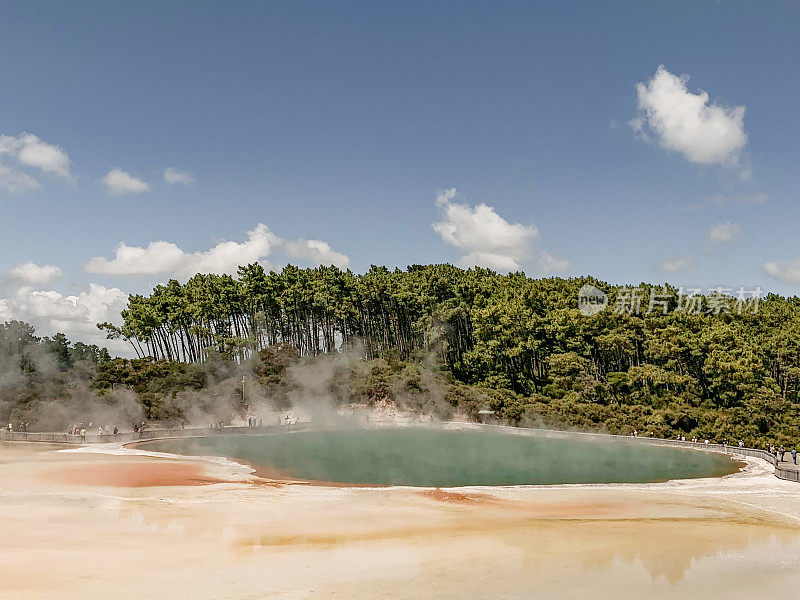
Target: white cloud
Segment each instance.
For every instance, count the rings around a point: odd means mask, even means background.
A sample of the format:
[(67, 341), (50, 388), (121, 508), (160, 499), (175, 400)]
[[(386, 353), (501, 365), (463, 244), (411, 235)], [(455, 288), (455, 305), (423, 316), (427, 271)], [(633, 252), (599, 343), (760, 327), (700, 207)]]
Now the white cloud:
[(116, 195), (138, 193), (149, 191), (151, 187), (147, 183), (118, 168), (114, 168), (102, 179), (110, 195)]
[(24, 134), (22, 137), (18, 157), (19, 162), (27, 166), (38, 168), (43, 171), (48, 172), (66, 178), (72, 177), (69, 170), (70, 160), (67, 154), (60, 147), (46, 143), (33, 134)]
[(497, 213), (494, 208), (482, 203), (474, 207), (452, 201), (456, 194), (455, 187), (438, 193), (436, 202), (442, 211), (442, 220), (433, 224), (433, 228), (446, 244), (453, 246), (461, 252), (460, 265), (465, 267), (474, 266), (483, 266), (502, 271), (516, 271), (532, 254), (531, 244), (538, 238), (537, 229), (532, 225), (513, 224), (508, 222)]
[(40, 188), (41, 184), (34, 178), (23, 172), (0, 163), (0, 187), (10, 193), (19, 193), (35, 189)]
[(71, 178), (69, 167), (70, 160), (66, 152), (61, 148), (43, 141), (34, 134), (23, 133), (19, 136), (0, 135), (0, 154), (7, 154), (14, 158), (22, 165), (37, 168), (45, 172), (51, 173), (64, 178)]
[(29, 283), (40, 284), (44, 283), (61, 276), (62, 271), (59, 267), (51, 265), (38, 265), (30, 261), (25, 263), (18, 265), (9, 272), (15, 278), (21, 279)]
[(776, 280), (786, 283), (796, 284), (800, 284), (800, 256), (792, 259), (784, 261), (772, 261), (763, 263), (761, 267), (766, 273)]
[(185, 258), (185, 254), (179, 247), (172, 243), (164, 241), (151, 242), (147, 247), (129, 246), (122, 241), (115, 249), (115, 258), (110, 260), (103, 257), (93, 257), (84, 266), (85, 271), (92, 273), (111, 275), (124, 275), (129, 276), (171, 273), (177, 270)]
[(77, 297), (68, 295), (67, 299), (75, 302), (77, 306), (84, 307), (87, 312), (89, 322), (94, 325), (99, 322), (108, 321), (115, 321), (119, 320), (121, 311), (127, 306), (128, 294), (117, 288), (108, 288), (96, 284), (90, 283), (88, 292), (81, 292)]
[(88, 316), (88, 310), (77, 304), (77, 296), (64, 296), (56, 291), (44, 291), (36, 290), (30, 287), (24, 287), (17, 290), (11, 301), (16, 310), (23, 315), (23, 320), (41, 321), (43, 319), (57, 319), (62, 321), (85, 320)]
[(20, 169), (25, 167), (32, 168), (66, 179), (71, 180), (69, 155), (60, 147), (46, 142), (40, 139), (36, 135), (24, 132), (18, 136), (0, 135), (0, 156), (5, 156), (11, 161), (17, 163), (14, 167), (0, 162), (0, 187), (12, 193), (18, 193), (42, 187), (38, 180)]
[(707, 240), (710, 244), (725, 243), (730, 242), (741, 233), (741, 228), (738, 224), (731, 222), (724, 223), (716, 224), (710, 227), (707, 233)]
[(310, 240), (301, 239), (294, 241), (286, 242), (285, 247), (286, 256), (304, 258), (316, 265), (334, 265), (340, 268), (347, 268), (350, 263), (350, 259), (345, 254), (334, 251), (328, 243), (318, 240)]
[(239, 266), (263, 260), (283, 241), (270, 231), (266, 225), (259, 223), (254, 230), (248, 232), (248, 239), (243, 242), (224, 241), (204, 252), (185, 252), (173, 243), (164, 241), (151, 242), (147, 247), (129, 246), (123, 242), (116, 247), (114, 258), (94, 257), (87, 262), (83, 269), (92, 273), (121, 276), (164, 275), (179, 277), (189, 277), (197, 273), (235, 274)]
[(184, 270), (184, 274), (207, 273), (226, 273), (235, 274), (238, 266), (256, 262), (269, 255), (281, 240), (270, 231), (266, 225), (259, 223), (254, 230), (248, 232), (248, 240), (241, 243), (227, 241), (219, 243), (208, 251), (188, 254), (188, 263)]
[(177, 184), (186, 185), (190, 185), (196, 182), (196, 178), (190, 171), (184, 171), (169, 167), (164, 170), (163, 177), (166, 184), (173, 185)]
[(52, 335), (57, 332), (62, 332), (73, 341), (80, 341), (106, 346), (116, 351), (127, 351), (126, 346), (120, 342), (106, 341), (104, 333), (97, 329), (96, 323), (108, 321), (119, 323), (120, 319), (120, 312), (126, 307), (128, 295), (117, 288), (109, 288), (90, 283), (88, 288), (75, 295), (66, 295), (53, 290), (37, 290), (28, 286), (19, 288), (8, 298), (0, 298), (0, 320), (19, 319), (33, 324), (41, 335)]
[(655, 74), (649, 81), (636, 84), (640, 114), (630, 122), (632, 128), (647, 138), (653, 136), (664, 149), (681, 153), (690, 162), (709, 165), (737, 165), (747, 139), (743, 122), (745, 106), (725, 107), (709, 101), (709, 93), (702, 91), (694, 95), (687, 88), (688, 76), (684, 75), (679, 77), (671, 73), (663, 66), (659, 66)]
[(286, 242), (271, 232), (266, 225), (259, 223), (252, 231), (247, 232), (247, 238), (244, 242), (222, 241), (206, 251), (186, 252), (172, 242), (162, 241), (153, 242), (144, 247), (131, 246), (123, 242), (116, 246), (113, 258), (93, 257), (83, 266), (86, 272), (116, 276), (151, 276), (190, 277), (197, 273), (236, 274), (238, 267), (255, 262), (262, 262), (275, 251), (283, 248), (287, 256), (306, 259), (315, 264), (332, 264), (346, 269), (351, 260), (344, 254), (333, 250), (329, 244), (323, 241), (302, 239)]
[(562, 273), (568, 270), (570, 266), (570, 261), (565, 259), (560, 259), (555, 257), (544, 251), (541, 251), (539, 258), (539, 263), (544, 274)]
[(695, 265), (695, 259), (688, 257), (677, 257), (663, 260), (657, 263), (656, 267), (658, 271), (666, 273), (673, 273), (694, 271)]

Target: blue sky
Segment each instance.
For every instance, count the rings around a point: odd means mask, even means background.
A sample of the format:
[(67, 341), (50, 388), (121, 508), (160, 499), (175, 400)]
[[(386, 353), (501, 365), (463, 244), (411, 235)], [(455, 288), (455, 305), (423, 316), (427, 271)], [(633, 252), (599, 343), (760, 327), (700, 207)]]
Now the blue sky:
[[(395, 266), (443, 261), (523, 269), (530, 275), (592, 275), (619, 284), (659, 281), (702, 288), (752, 286), (794, 295), (800, 286), (800, 204), (800, 3), (776, 2), (495, 2), (271, 2), (5, 3), (0, 12), (0, 172), (0, 317), (35, 321), (44, 335), (61, 328), (75, 338), (93, 336), (92, 320), (118, 312), (127, 292), (142, 292), (174, 275), (181, 279), (195, 267), (226, 271), (240, 257), (255, 256), (267, 264), (334, 262), (362, 272), (372, 264)], [(168, 184), (165, 169), (178, 174)]]

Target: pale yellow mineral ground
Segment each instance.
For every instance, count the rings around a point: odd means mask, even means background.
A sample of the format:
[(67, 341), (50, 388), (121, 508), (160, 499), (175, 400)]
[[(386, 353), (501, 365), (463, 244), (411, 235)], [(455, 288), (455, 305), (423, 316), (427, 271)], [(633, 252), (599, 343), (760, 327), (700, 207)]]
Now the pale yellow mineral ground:
[(108, 447), (62, 452), (58, 446), (0, 442), (0, 599), (41, 599), (292, 599), (296, 598), (389, 599), (599, 599), (612, 598), (784, 599), (800, 597), (800, 485), (774, 479), (763, 462), (751, 461), (746, 472), (718, 479), (689, 480), (656, 484), (482, 488), (434, 490), (269, 484), (252, 476), (247, 468), (222, 460), (150, 456)]

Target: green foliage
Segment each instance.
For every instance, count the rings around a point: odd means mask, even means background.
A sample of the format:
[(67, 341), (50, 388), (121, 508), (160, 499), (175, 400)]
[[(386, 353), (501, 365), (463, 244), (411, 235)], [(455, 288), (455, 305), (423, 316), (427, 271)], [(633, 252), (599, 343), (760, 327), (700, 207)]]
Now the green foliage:
[(206, 370), (199, 366), (194, 364), (163, 360), (154, 360), (150, 358), (138, 359), (128, 359), (118, 358), (97, 365), (93, 385), (96, 389), (103, 390), (122, 386), (130, 389), (140, 394), (169, 395), (187, 389), (202, 389), (208, 384)]
[(287, 368), (301, 357), (295, 346), (279, 343), (261, 350), (259, 354), (259, 360), (256, 361), (253, 367), (253, 371), (260, 379), (262, 384), (280, 383)]
[(81, 342), (76, 342), (73, 346), (63, 333), (57, 333), (51, 338), (46, 337), (41, 340), (42, 346), (52, 355), (59, 369), (63, 372), (67, 371), (73, 367), (80, 361), (96, 364), (110, 360), (110, 356), (106, 348), (100, 348), (95, 345), (88, 345)]
[[(127, 338), (142, 357), (202, 363), (215, 355), (244, 361), (257, 356), (256, 372), (262, 385), (285, 385), (284, 370), (299, 357), (324, 355), (341, 350), (359, 350), (366, 362), (352, 367), (348, 377), (351, 400), (364, 401), (386, 398), (420, 404), (426, 394), (444, 397), (448, 404), (473, 415), (489, 405), (510, 421), (535, 421), (624, 432), (633, 430), (757, 439), (795, 435), (800, 409), (800, 299), (771, 295), (740, 312), (710, 310), (720, 302), (717, 296), (696, 299), (702, 314), (678, 310), (677, 290), (668, 287), (670, 312), (647, 311), (650, 292), (664, 294), (664, 287), (641, 284), (641, 314), (607, 311), (588, 318), (577, 310), (577, 292), (586, 283), (606, 291), (612, 305), (623, 298), (619, 288), (589, 277), (531, 279), (520, 273), (501, 275), (486, 269), (463, 270), (449, 265), (414, 265), (403, 271), (374, 266), (362, 275), (332, 267), (302, 269), (289, 265), (278, 274), (253, 263), (239, 269), (238, 278), (198, 274), (183, 285), (174, 280), (155, 288), (150, 296), (131, 296), (120, 327), (103, 324), (110, 336)], [(432, 352), (446, 372), (429, 378), (439, 368), (419, 370), (419, 357)]]

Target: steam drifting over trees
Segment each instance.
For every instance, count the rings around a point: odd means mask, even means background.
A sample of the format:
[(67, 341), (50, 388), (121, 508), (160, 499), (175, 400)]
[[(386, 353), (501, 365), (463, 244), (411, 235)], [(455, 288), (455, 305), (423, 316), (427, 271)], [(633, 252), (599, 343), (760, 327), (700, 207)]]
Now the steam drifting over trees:
[(150, 296), (131, 295), (121, 328), (101, 323), (111, 336), (128, 338), (140, 356), (201, 363), (209, 351), (242, 361), (268, 346), (280, 343), (294, 346), (301, 355), (317, 355), (341, 349), (362, 351), (365, 359), (393, 356), (405, 360), (421, 350), (436, 352), (456, 380), (521, 394), (605, 404), (616, 402), (660, 406), (677, 397), (689, 404), (741, 409), (754, 403), (771, 406), (764, 418), (773, 419), (800, 399), (800, 299), (770, 295), (743, 312), (719, 310), (720, 302), (712, 296), (697, 296), (698, 313), (675, 310), (679, 297), (676, 288), (640, 284), (645, 304), (652, 288), (670, 296), (667, 314), (657, 311), (634, 314), (608, 309), (594, 316), (584, 316), (577, 310), (577, 291), (588, 283), (608, 293), (611, 307), (623, 290), (591, 278), (531, 279), (520, 273), (501, 275), (486, 269), (463, 270), (450, 265), (412, 266), (403, 271), (374, 266), (362, 276), (333, 266), (308, 269), (287, 266), (281, 273), (267, 272), (257, 263), (240, 267), (237, 277), (196, 274), (184, 285), (174, 280), (156, 287)]

